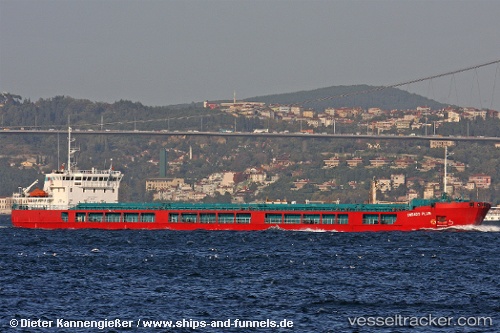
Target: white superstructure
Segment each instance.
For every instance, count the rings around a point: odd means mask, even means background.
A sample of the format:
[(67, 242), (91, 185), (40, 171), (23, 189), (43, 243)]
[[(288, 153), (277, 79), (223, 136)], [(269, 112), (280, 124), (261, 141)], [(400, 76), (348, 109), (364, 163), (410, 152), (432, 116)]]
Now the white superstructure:
[(76, 150), (72, 148), (71, 127), (68, 130), (68, 160), (67, 167), (52, 172), (45, 175), (43, 190), (35, 190), (28, 194), (29, 190), (36, 182), (31, 185), (20, 193), (14, 195), (14, 202), (28, 209), (37, 207), (38, 208), (42, 207), (46, 209), (66, 209), (75, 205), (81, 202), (94, 203), (114, 203), (118, 202), (119, 187), (123, 176), (121, 172), (113, 170), (112, 164), (108, 170), (100, 170), (93, 168), (90, 170), (79, 170), (72, 159), (73, 155)]

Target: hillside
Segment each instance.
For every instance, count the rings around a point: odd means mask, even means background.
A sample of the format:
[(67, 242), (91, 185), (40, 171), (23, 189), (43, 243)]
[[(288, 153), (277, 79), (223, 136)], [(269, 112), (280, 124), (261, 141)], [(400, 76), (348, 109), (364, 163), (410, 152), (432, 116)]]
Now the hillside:
[[(180, 136), (161, 136), (79, 135), (78, 131), (109, 129), (172, 131), (178, 130), (215, 131), (236, 126), (239, 131), (251, 131), (256, 128), (269, 128), (274, 131), (299, 131), (298, 123), (252, 116), (237, 116), (217, 110), (204, 109), (198, 104), (157, 107), (145, 106), (138, 102), (120, 101), (110, 104), (59, 96), (33, 102), (14, 95), (4, 96), (0, 110), (3, 130), (0, 134), (0, 195), (4, 196), (28, 185), (37, 177), (42, 183), (44, 172), (57, 168), (64, 159), (65, 149), (65, 135), (39, 134), (5, 135), (10, 128), (41, 129), (64, 129), (70, 124), (74, 129), (79, 151), (76, 157), (81, 168), (107, 167), (111, 158), (115, 167), (125, 173), (120, 199), (124, 201), (143, 201), (151, 199), (151, 193), (145, 192), (145, 180), (159, 175), (159, 150), (168, 149), (169, 170), (168, 177), (183, 178), (188, 185), (194, 186), (213, 174), (228, 171), (242, 174), (250, 169), (265, 170), (267, 175), (265, 181), (273, 181), (266, 187), (260, 187), (248, 181), (241, 183), (240, 189), (246, 201), (285, 198), (292, 200), (340, 200), (344, 202), (362, 202), (368, 195), (369, 180), (375, 177), (391, 178), (394, 164), (383, 168), (369, 168), (370, 160), (379, 157), (389, 157), (392, 163), (410, 153), (419, 164), (433, 158), (442, 158), (443, 149), (430, 149), (426, 141), (406, 141), (397, 145), (387, 142), (374, 142), (371, 149), (365, 140), (352, 140), (264, 138), (235, 138)], [(317, 108), (340, 106), (377, 107), (388, 109), (409, 108), (424, 105), (438, 108), (443, 105), (397, 89), (388, 89), (362, 94), (350, 95), (346, 100), (329, 98), (341, 94), (348, 94), (375, 88), (367, 86), (333, 87), (304, 92), (257, 97), (248, 100), (270, 103), (293, 104), (298, 101), (308, 101), (309, 108), (315, 103)], [(463, 192), (465, 196), (480, 196), (482, 200), (493, 201), (500, 197), (500, 188), (495, 185), (500, 176), (496, 161), (500, 158), (500, 150), (486, 144), (459, 143), (453, 150), (456, 161), (467, 165), (464, 171), (455, 172), (458, 181), (465, 182), (473, 174), (485, 173), (491, 175), (494, 185), (490, 190)], [(474, 135), (498, 135), (500, 126), (497, 118), (456, 123), (447, 123), (439, 129), (442, 134), (463, 135), (467, 131)], [(442, 175), (442, 165), (437, 164), (426, 172), (413, 166), (396, 172), (423, 182), (436, 182), (437, 189)], [(343, 161), (339, 168), (324, 169), (324, 160), (338, 155)], [(353, 157), (362, 158), (364, 166), (348, 168), (346, 161)], [(395, 192), (387, 193), (387, 200), (404, 195), (404, 187)], [(357, 131), (356, 125), (340, 124), (343, 131)], [(226, 194), (209, 200), (228, 200)], [(421, 193), (424, 187), (416, 188)]]
[[(146, 106), (141, 103), (122, 100), (112, 103), (95, 102), (83, 99), (75, 99), (68, 96), (57, 96), (47, 99), (40, 99), (35, 102), (24, 99), (20, 95), (5, 94), (0, 94), (0, 113), (2, 117), (2, 126), (49, 126), (66, 125), (69, 121), (73, 124), (84, 123), (88, 124), (113, 123), (129, 123), (151, 119), (197, 115), (202, 110), (202, 103), (195, 103), (153, 107)], [(297, 104), (320, 111), (330, 107), (359, 107), (366, 109), (374, 107), (386, 110), (405, 110), (414, 109), (419, 106), (427, 106), (437, 110), (446, 106), (446, 105), (416, 94), (412, 94), (400, 89), (363, 85), (354, 85), (352, 86), (335, 86), (305, 91), (252, 97), (244, 100), (263, 102), (267, 104)]]
[(433, 109), (439, 109), (447, 106), (443, 104), (419, 95), (409, 93), (400, 89), (380, 87), (365, 85), (356, 85), (352, 86), (335, 86), (306, 91), (253, 97), (245, 100), (252, 101), (259, 101), (268, 104), (299, 104), (305, 107), (320, 110), (330, 107), (360, 107), (364, 109), (375, 107), (387, 110), (397, 109), (402, 110), (414, 109), (419, 106), (427, 106)]

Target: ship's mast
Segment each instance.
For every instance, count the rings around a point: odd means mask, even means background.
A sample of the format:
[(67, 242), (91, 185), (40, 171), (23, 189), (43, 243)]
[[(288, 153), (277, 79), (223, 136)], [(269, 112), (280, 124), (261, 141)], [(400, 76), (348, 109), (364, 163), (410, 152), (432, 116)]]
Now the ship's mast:
[(71, 127), (68, 127), (68, 153), (67, 170), (69, 174), (71, 171)]
[(71, 127), (68, 127), (68, 155), (67, 168), (67, 172), (69, 173), (71, 172), (72, 164), (72, 155), (78, 150), (71, 147), (71, 144), (74, 140), (71, 139)]

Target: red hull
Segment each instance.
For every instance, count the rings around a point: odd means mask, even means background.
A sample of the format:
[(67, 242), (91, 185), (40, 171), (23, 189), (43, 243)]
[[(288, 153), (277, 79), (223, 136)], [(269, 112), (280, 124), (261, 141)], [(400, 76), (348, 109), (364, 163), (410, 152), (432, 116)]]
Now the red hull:
[[(448, 227), (471, 225), (480, 225), (490, 207), (489, 203), (475, 202), (437, 202), (432, 205), (417, 207), (411, 210), (385, 211), (371, 211), (365, 210), (355, 211), (335, 212), (319, 210), (313, 211), (281, 210), (192, 210), (143, 209), (139, 210), (118, 209), (86, 210), (29, 210), (13, 209), (12, 214), (12, 222), (15, 227), (26, 228), (61, 229), (106, 229), (110, 230), (127, 229), (216, 230), (235, 230), (240, 231), (263, 230), (271, 228), (278, 228), (286, 230), (307, 230), (351, 232), (388, 231), (409, 231), (423, 229), (440, 229)], [(134, 217), (134, 221), (126, 221), (130, 216)], [(222, 215), (231, 219), (223, 221)], [(189, 215), (189, 219), (184, 218)]]

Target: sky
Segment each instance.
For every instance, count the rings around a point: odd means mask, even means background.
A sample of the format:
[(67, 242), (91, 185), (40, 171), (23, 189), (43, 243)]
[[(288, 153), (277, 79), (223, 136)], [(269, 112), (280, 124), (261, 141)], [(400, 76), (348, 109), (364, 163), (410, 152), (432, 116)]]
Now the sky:
[[(153, 106), (167, 105), (233, 98), (233, 91), (239, 99), (342, 85), (364, 84), (382, 86), (414, 80), (473, 66), (500, 59), (500, 0), (284, 0), (0, 0), (0, 90), (33, 100), (63, 95), (109, 103), (123, 99)], [(450, 104), (500, 109), (500, 67), (498, 63), (470, 71), (402, 86), (402, 89)]]

